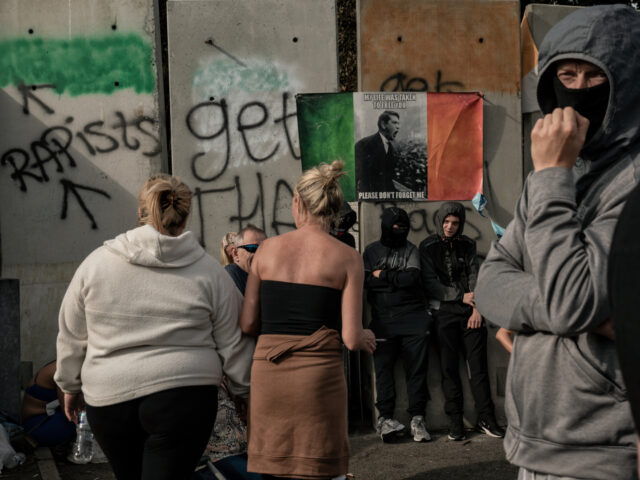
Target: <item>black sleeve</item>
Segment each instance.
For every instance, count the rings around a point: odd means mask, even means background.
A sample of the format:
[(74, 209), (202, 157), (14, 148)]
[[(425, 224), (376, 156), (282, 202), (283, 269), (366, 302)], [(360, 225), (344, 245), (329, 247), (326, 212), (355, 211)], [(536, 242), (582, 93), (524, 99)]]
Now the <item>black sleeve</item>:
[(424, 291), (427, 299), (432, 299), (442, 301), (456, 301), (462, 299), (464, 293), (460, 288), (453, 286), (447, 286), (441, 282), (436, 271), (435, 264), (429, 249), (421, 243), (419, 250), (420, 254), (421, 272)]
[(364, 284), (365, 289), (376, 291), (390, 291), (390, 285), (387, 281), (382, 279), (382, 274), (379, 279), (374, 277), (372, 272), (376, 270), (375, 263), (376, 259), (373, 257), (371, 248), (366, 248), (363, 257), (365, 275)]
[(474, 291), (477, 281), (479, 266), (476, 247), (476, 242), (470, 239), (465, 257), (465, 266), (467, 271), (468, 287), (470, 292)]
[(420, 282), (420, 270), (416, 268), (410, 268), (401, 271), (397, 270), (382, 270), (379, 278), (385, 281), (396, 289), (404, 289), (415, 285)]

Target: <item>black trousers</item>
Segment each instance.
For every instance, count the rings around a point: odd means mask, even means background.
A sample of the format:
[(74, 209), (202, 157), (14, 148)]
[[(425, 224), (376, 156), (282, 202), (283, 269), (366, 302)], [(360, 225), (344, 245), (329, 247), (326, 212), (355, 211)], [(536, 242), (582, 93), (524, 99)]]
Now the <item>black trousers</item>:
[(189, 479), (203, 453), (211, 433), (217, 412), (217, 386), (189, 386), (161, 391), (129, 401), (102, 407), (93, 407), (87, 404), (87, 417), (93, 433), (108, 459), (118, 480), (174, 480)]
[(462, 352), (467, 363), (470, 385), (478, 418), (492, 418), (494, 414), (494, 407), (491, 396), (487, 362), (487, 330), (484, 324), (479, 328), (473, 329), (467, 329), (468, 316), (438, 310), (435, 314), (435, 328), (440, 357), (443, 393), (445, 398), (445, 413), (450, 416), (463, 415), (463, 393), (459, 370), (459, 357)]
[(393, 418), (396, 394), (395, 389), (394, 366), (398, 357), (402, 356), (406, 379), (408, 399), (408, 412), (410, 416), (425, 415), (426, 404), (428, 399), (427, 380), (427, 354), (429, 334), (425, 333), (419, 335), (391, 337), (377, 344), (374, 354), (374, 362), (376, 378), (377, 399), (376, 406), (381, 416), (388, 418)]

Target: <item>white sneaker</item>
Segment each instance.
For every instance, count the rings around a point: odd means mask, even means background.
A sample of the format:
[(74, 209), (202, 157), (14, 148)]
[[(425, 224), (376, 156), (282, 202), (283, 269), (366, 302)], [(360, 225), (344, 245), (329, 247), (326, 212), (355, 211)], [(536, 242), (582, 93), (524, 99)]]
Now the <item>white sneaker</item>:
[(394, 419), (387, 419), (383, 417), (380, 417), (376, 425), (376, 429), (378, 433), (381, 437), (384, 442), (388, 442), (393, 440), (399, 432), (405, 429), (405, 426), (396, 420)]
[(431, 437), (426, 428), (423, 416), (414, 416), (411, 420), (410, 429), (413, 436), (413, 440), (416, 442), (427, 442), (431, 440)]

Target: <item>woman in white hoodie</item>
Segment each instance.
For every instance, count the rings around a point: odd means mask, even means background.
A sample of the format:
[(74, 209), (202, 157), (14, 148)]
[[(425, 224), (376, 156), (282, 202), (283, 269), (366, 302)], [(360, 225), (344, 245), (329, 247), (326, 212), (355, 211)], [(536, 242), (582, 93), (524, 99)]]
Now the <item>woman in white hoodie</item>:
[(183, 182), (167, 175), (155, 175), (146, 182), (139, 195), (139, 227), (106, 242), (87, 257), (75, 273), (61, 305), (57, 343), (57, 369), (55, 380), (64, 393), (65, 414), (74, 422), (85, 402), (89, 422), (93, 432), (108, 458), (118, 479), (188, 479), (207, 443), (217, 412), (217, 389), (223, 374), (227, 375), (233, 394), (248, 395), (252, 340), (242, 336), (238, 323), (242, 299), (230, 278), (217, 261), (204, 252), (192, 232), (184, 230), (193, 194)]

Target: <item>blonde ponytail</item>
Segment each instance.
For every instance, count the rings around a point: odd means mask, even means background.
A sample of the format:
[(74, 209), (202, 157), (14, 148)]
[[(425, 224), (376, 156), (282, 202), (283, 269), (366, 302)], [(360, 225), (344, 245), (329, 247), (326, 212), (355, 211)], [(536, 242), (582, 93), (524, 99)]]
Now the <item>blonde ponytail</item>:
[(185, 222), (190, 210), (192, 194), (188, 186), (179, 179), (166, 174), (157, 174), (149, 178), (142, 187), (138, 197), (139, 209), (139, 225), (149, 224), (161, 233), (168, 235), (176, 236)]
[(328, 228), (338, 215), (343, 202), (343, 193), (339, 183), (339, 178), (347, 174), (343, 170), (344, 166), (344, 162), (338, 160), (332, 162), (330, 165), (323, 163), (304, 172), (295, 187), (295, 191), (301, 199), (301, 203), (310, 215), (316, 218), (323, 227)]

